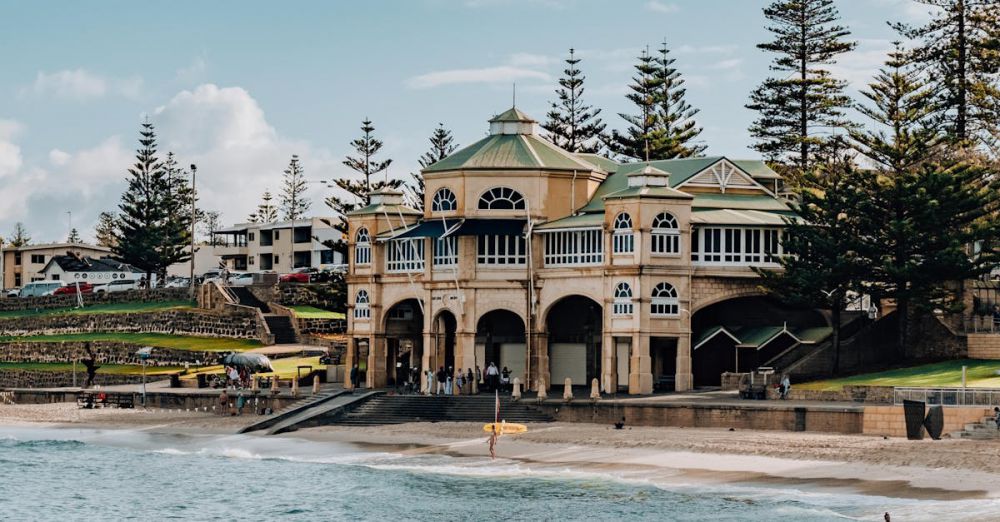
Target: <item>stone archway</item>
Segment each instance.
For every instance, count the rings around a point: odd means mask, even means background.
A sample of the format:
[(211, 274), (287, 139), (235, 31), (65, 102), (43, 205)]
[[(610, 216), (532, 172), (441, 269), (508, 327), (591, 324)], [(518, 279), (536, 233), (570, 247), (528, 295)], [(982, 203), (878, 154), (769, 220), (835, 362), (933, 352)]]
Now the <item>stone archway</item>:
[(400, 386), (407, 381), (413, 367), (419, 368), (422, 366), (423, 346), (423, 333), (424, 317), (418, 299), (406, 299), (395, 304), (386, 310), (384, 314), (384, 331), (386, 347), (384, 365), (387, 386)]
[(566, 378), (570, 378), (574, 386), (587, 386), (593, 378), (601, 379), (603, 356), (602, 350), (603, 316), (601, 305), (592, 299), (581, 295), (569, 295), (561, 298), (550, 307), (546, 314), (545, 325), (548, 336), (548, 373), (545, 377), (546, 383), (550, 386), (562, 384)]
[(442, 310), (435, 318), (432, 324), (432, 333), (434, 345), (429, 354), (428, 368), (436, 372), (440, 367), (448, 368), (454, 368), (456, 359), (456, 340), (457, 320), (454, 314), (448, 310)]
[[(482, 370), (485, 375), (490, 363), (494, 363), (499, 370), (509, 369), (511, 382), (517, 377), (523, 383), (525, 379), (527, 368), (527, 353), (525, 331), (525, 323), (517, 313), (504, 309), (496, 309), (482, 315), (477, 322), (475, 342), (475, 362), (477, 366), (482, 365)], [(487, 381), (487, 391), (491, 388)]]

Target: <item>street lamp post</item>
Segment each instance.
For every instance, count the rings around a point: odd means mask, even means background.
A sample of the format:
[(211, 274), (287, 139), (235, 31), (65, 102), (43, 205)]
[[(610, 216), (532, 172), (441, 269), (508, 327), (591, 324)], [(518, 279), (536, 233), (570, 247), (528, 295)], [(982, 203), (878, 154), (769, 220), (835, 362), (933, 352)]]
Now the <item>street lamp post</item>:
[(195, 236), (196, 214), (196, 174), (197, 168), (195, 164), (191, 164), (190, 168), (192, 177), (191, 211), (190, 252), (190, 267), (189, 276), (190, 294), (193, 299), (195, 295)]

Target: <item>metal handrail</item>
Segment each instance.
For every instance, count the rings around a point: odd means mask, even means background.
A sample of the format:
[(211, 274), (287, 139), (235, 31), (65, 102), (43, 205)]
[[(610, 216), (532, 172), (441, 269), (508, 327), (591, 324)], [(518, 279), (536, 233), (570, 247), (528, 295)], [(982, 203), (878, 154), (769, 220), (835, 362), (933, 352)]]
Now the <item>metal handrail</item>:
[(962, 316), (962, 326), (965, 333), (996, 333), (1000, 334), (1000, 324), (994, 319), (992, 315), (985, 315), (971, 314)]
[(919, 401), (931, 405), (954, 406), (977, 406), (988, 407), (1000, 404), (1000, 388), (927, 388), (905, 387), (895, 387), (893, 392), (894, 404), (901, 405), (904, 400)]

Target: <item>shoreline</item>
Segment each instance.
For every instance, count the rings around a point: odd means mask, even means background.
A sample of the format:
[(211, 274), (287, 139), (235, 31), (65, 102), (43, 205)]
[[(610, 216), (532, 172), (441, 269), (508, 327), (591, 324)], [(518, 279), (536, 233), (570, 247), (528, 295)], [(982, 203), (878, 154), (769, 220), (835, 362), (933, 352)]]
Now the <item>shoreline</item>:
[[(530, 424), (528, 434), (503, 436), (497, 446), (498, 457), (536, 471), (558, 475), (573, 472), (592, 473), (618, 480), (636, 480), (665, 485), (733, 485), (814, 490), (922, 500), (1000, 499), (1000, 445), (986, 441), (951, 440), (923, 441), (856, 435), (664, 427), (628, 427), (619, 431), (603, 425), (575, 423)], [(0, 427), (142, 431), (161, 434), (234, 436), (241, 427), (260, 419), (256, 416), (226, 417), (197, 412), (126, 410), (79, 410), (72, 402), (38, 405), (0, 405)], [(361, 450), (411, 456), (425, 454), (489, 459), (487, 436), (480, 423), (412, 423), (380, 426), (321, 426), (276, 436), (313, 442), (349, 444)], [(264, 437), (255, 433), (240, 437)]]

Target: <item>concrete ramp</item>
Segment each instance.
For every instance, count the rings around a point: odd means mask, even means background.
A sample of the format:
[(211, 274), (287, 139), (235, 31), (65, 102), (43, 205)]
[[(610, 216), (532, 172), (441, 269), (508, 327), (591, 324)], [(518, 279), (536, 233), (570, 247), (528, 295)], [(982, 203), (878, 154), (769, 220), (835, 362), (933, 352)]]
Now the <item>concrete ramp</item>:
[(342, 395), (351, 393), (347, 390), (339, 389), (339, 390), (322, 393), (307, 397), (272, 415), (265, 419), (241, 429), (238, 433), (245, 433), (267, 429), (281, 422), (302, 412), (336, 398)]
[(267, 430), (266, 434), (273, 435), (294, 431), (303, 427), (317, 426), (323, 423), (322, 419), (333, 417), (359, 404), (363, 403), (376, 396), (385, 394), (380, 391), (372, 391), (353, 395), (349, 392), (342, 393), (331, 399), (317, 404), (310, 405), (275, 423)]

